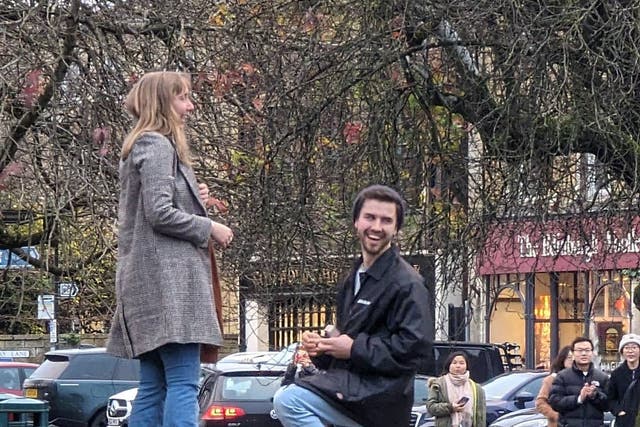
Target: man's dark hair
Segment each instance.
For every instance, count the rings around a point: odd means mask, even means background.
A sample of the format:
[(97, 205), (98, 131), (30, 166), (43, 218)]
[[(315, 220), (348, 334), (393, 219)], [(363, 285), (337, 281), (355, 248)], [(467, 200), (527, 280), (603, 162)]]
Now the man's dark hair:
[(386, 202), (390, 202), (396, 204), (396, 231), (400, 230), (403, 224), (404, 219), (405, 203), (399, 193), (389, 187), (382, 185), (372, 185), (365, 188), (359, 192), (354, 201), (352, 212), (354, 222), (358, 219), (360, 212), (365, 201), (371, 199)]
[(574, 349), (575, 351), (575, 344), (582, 342), (588, 342), (590, 345), (592, 351), (594, 348), (594, 346), (592, 340), (586, 337), (578, 337), (574, 339), (571, 345), (572, 352)]

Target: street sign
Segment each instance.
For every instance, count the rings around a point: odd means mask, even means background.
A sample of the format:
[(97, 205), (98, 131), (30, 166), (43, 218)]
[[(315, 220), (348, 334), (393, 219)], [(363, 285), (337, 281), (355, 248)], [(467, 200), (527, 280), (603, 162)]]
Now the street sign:
[(58, 296), (62, 298), (71, 298), (75, 297), (78, 293), (79, 289), (77, 285), (73, 282), (62, 282), (58, 284)]
[[(0, 269), (10, 269), (29, 268), (33, 268), (33, 266), (23, 260), (15, 254), (14, 254), (8, 249), (0, 250)], [(25, 252), (31, 257), (39, 260), (40, 256), (36, 248), (32, 246), (27, 246), (20, 248)]]
[(50, 320), (55, 318), (55, 295), (38, 295), (37, 300), (38, 307), (37, 318), (41, 320)]
[(0, 351), (0, 358), (26, 358), (30, 357), (29, 351), (27, 350), (20, 350), (18, 351)]
[(49, 325), (50, 343), (57, 343), (58, 341), (57, 326), (57, 319), (53, 319), (49, 321)]

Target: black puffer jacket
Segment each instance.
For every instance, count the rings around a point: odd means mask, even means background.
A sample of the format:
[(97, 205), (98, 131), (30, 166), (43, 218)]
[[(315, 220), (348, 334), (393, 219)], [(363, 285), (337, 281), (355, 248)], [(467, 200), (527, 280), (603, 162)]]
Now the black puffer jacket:
[[(640, 369), (630, 370), (626, 361), (616, 368), (611, 374), (608, 386), (607, 392), (609, 403), (609, 409), (612, 414), (616, 416), (616, 427), (633, 427), (635, 424), (635, 420), (638, 413), (638, 406), (640, 403), (640, 384), (637, 380), (640, 373)], [(625, 413), (624, 415), (618, 415), (621, 411)]]
[(366, 427), (408, 426), (412, 406), (414, 378), (417, 368), (433, 356), (432, 345), (434, 326), (430, 312), (431, 296), (424, 284), (424, 280), (413, 267), (400, 257), (398, 249), (394, 246), (381, 255), (369, 269), (357, 295), (353, 296), (354, 273), (358, 270), (359, 262), (338, 291), (337, 326), (338, 330), (354, 339), (349, 360), (339, 360), (326, 355), (312, 360), (321, 371), (317, 374), (296, 379), (296, 384), (319, 393), (328, 401)]
[[(608, 410), (608, 404), (606, 392), (609, 378), (606, 374), (590, 365), (588, 372), (582, 372), (575, 364), (571, 367), (563, 370), (555, 377), (549, 397), (549, 402), (553, 409), (559, 413), (559, 426), (576, 427), (603, 426), (604, 413)], [(581, 390), (585, 383), (597, 382), (596, 395), (579, 404), (578, 399)]]

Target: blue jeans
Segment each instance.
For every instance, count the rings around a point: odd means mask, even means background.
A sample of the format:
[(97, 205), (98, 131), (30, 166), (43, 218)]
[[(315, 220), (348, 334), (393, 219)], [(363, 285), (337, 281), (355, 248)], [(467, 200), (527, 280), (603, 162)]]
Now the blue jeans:
[(130, 427), (198, 427), (198, 408), (197, 397), (199, 380), (200, 364), (199, 344), (195, 343), (189, 344), (170, 343), (140, 356), (140, 382), (137, 395), (132, 405), (132, 410), (129, 420)]
[(336, 427), (363, 427), (345, 415), (317, 394), (309, 390), (294, 384), (290, 384), (281, 388), (275, 393), (273, 402), (274, 408), (280, 421), (284, 427), (325, 427), (328, 425), (332, 425)]

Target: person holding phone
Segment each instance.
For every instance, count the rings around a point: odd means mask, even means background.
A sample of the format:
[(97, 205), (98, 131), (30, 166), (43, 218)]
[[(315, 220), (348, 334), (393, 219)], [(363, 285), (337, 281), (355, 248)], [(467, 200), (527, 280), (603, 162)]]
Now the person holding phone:
[(468, 357), (466, 353), (461, 351), (457, 351), (450, 354), (445, 361), (443, 374), (439, 377), (431, 379), (429, 383), (429, 395), (426, 406), (429, 413), (435, 417), (435, 427), (484, 427), (486, 423), (486, 403), (484, 391), (480, 385), (469, 378)]

